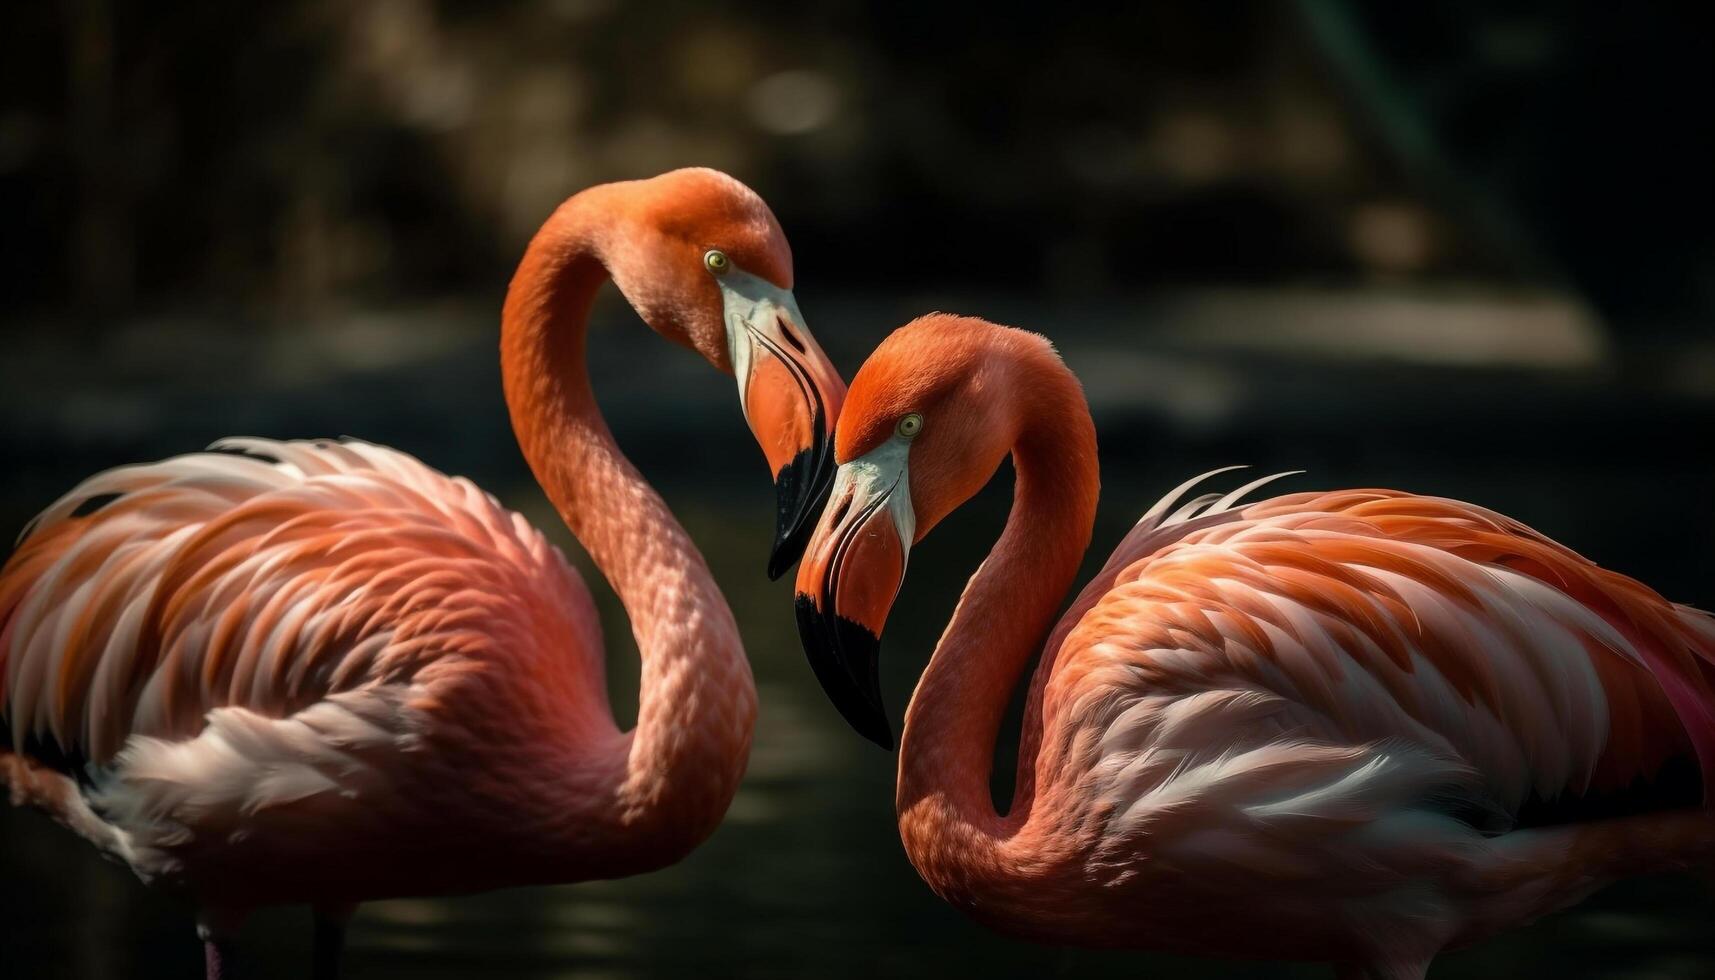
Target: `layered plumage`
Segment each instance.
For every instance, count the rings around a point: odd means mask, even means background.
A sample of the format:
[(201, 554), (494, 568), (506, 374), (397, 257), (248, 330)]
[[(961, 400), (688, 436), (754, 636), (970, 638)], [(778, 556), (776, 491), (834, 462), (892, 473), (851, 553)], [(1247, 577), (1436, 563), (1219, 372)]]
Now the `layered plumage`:
[[(0, 577), (0, 704), (14, 775), (14, 793), (52, 809), (148, 880), (180, 881), (207, 902), (241, 907), (272, 901), (368, 898), (362, 878), (397, 876), (383, 891), (468, 890), (473, 869), (440, 862), (425, 868), (378, 868), (400, 826), (437, 822), (436, 811), (457, 804), (490, 818), (482, 831), (531, 849), (519, 806), (534, 792), (543, 815), (564, 803), (553, 784), (527, 777), (485, 802), (480, 780), (505, 778), (504, 767), (530, 744), (617, 735), (606, 701), (597, 618), (579, 576), (537, 531), (466, 480), (445, 477), (403, 453), (358, 442), (282, 442), (248, 439), (219, 442), (217, 450), (99, 473), (45, 510)], [(195, 862), (201, 851), (242, 849), (243, 837), (268, 839), (273, 875), (243, 861)], [(476, 757), (488, 757), (483, 769), (450, 781), (441, 779)], [(454, 881), (431, 883), (437, 867)]]
[[(1147, 520), (1125, 541), (1055, 629), (1032, 694), (1042, 740), (1034, 770), (1040, 808), (1060, 809), (1056, 832), (1087, 840), (1081, 874), (1158, 909), (1145, 925), (1128, 915), (1124, 941), (1180, 949), (1381, 961), (1401, 952), (1410, 972), (1435, 951), (1570, 903), (1616, 874), (1692, 864), (1708, 856), (1715, 817), (1661, 830), (1604, 818), (1700, 806), (1698, 744), (1714, 700), (1715, 620), (1601, 568), (1507, 517), (1463, 503), (1387, 490), (1295, 494), (1172, 521)], [(1226, 928), (1219, 937), (1171, 907), (1173, 895), (1219, 902)], [(1613, 836), (1610, 854), (1578, 855), (1569, 828), (1585, 823)], [(1074, 937), (1107, 942), (1120, 924), (1094, 919), (1086, 905)], [(1235, 939), (1234, 918), (1250, 920), (1254, 938)]]
[[(1152, 507), (1058, 621), (1055, 617), (1090, 535), (1097, 492), (1094, 431), (1075, 380), (1041, 338), (977, 321), (935, 315), (896, 332), (857, 374), (841, 424), (835, 497), (798, 580), (808, 650), (832, 696), (862, 730), (874, 730), (879, 704), (850, 696), (891, 604), (841, 601), (849, 595), (890, 597), (904, 566), (877, 543), (897, 533), (903, 551), (978, 489), (1009, 451), (1019, 474), (1013, 511), (999, 542), (971, 581), (906, 713), (898, 797), (901, 834), (912, 861), (936, 892), (986, 923), (1036, 939), (1219, 955), (1322, 959), (1381, 976), (1419, 976), (1437, 951), (1527, 922), (1627, 873), (1706, 865), (1715, 855), (1715, 817), (1702, 807), (1715, 759), (1715, 620), (1591, 562), (1514, 520), (1461, 502), (1379, 489), (1297, 494), (1246, 504), (1241, 499), (1272, 478), (1182, 502), (1194, 479)], [(1011, 688), (1040, 650), (1023, 723), (1016, 801), (996, 814), (986, 789), (996, 736)], [(871, 519), (874, 499), (889, 500), (893, 528)], [(903, 520), (894, 486), (910, 487)]]
[[(1297, 724), (1363, 742), (1402, 735), (1466, 766), (1479, 780), (1481, 796), (1467, 801), (1498, 816), (1514, 814), (1527, 800), (1614, 793), (1658, 772), (1671, 758), (1696, 759), (1695, 743), (1710, 732), (1715, 624), (1707, 614), (1669, 603), (1634, 581), (1604, 570), (1515, 521), (1466, 503), (1386, 491), (1295, 494), (1171, 523), (1141, 523), (1063, 621), (1065, 648), (1078, 652), (1059, 665), (1054, 691), (1094, 686), (1088, 675), (1121, 665), (1150, 696), (1193, 693), (1220, 677), (1236, 689), (1288, 698), (1306, 714)], [(1123, 752), (1127, 725), (1120, 722), (1103, 739), (1112, 752)], [(1055, 713), (1081, 714), (1070, 702)]]

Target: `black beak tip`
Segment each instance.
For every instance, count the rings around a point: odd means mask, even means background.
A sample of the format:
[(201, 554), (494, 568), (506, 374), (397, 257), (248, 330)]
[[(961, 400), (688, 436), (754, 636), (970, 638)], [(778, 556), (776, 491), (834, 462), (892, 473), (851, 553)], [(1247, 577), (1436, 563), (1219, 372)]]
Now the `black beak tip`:
[(791, 543), (777, 536), (770, 554), (766, 570), (767, 577), (771, 581), (778, 581), (791, 566), (801, 557), (802, 544), (795, 550), (787, 546)]
[(802, 557), (832, 484), (834, 472), (832, 453), (818, 445), (802, 451), (781, 469), (776, 479), (777, 520), (775, 537), (767, 567), (769, 580), (778, 580)]
[(881, 723), (878, 727), (867, 730), (863, 729), (857, 729), (861, 735), (878, 746), (884, 751), (893, 752), (896, 747), (892, 731), (883, 717)]
[(795, 609), (801, 639), (811, 666), (826, 695), (849, 725), (860, 735), (887, 751), (894, 751), (895, 741), (881, 698), (879, 682), (879, 638), (860, 624), (836, 615), (827, 615), (817, 609), (809, 596), (798, 594), (795, 598)]

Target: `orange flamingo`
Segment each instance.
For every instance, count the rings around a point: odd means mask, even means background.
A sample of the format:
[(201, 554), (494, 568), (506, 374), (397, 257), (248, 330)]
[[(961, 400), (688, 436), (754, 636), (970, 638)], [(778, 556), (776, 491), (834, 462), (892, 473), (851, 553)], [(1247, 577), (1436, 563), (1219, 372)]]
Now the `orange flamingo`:
[[(1382, 490), (1300, 493), (1241, 506), (1240, 497), (1267, 481), (1177, 504), (1195, 479), (1153, 506), (1054, 625), (1091, 534), (1099, 484), (1095, 432), (1079, 384), (1040, 335), (937, 314), (893, 333), (855, 376), (837, 430), (835, 487), (796, 580), (799, 627), (820, 682), (851, 725), (886, 748), (893, 744), (877, 686), (878, 637), (902, 580), (910, 547), (983, 485), (1010, 452), (1016, 472), (1014, 506), (998, 543), (970, 581), (906, 711), (895, 803), (907, 855), (937, 894), (985, 924), (1037, 940), (1227, 956), (1324, 960), (1351, 976), (1421, 977), (1435, 953), (1528, 922), (1628, 873), (1706, 865), (1715, 855), (1715, 825), (1697, 789), (1715, 785), (1715, 620), (1596, 565), (1511, 519), (1465, 503)], [(1039, 649), (1022, 731), (1014, 802), (998, 814), (989, 794), (995, 742), (1010, 693)]]
[(27, 531), (0, 579), (0, 769), (15, 803), (34, 803), (151, 882), (184, 893), (196, 904), (211, 978), (230, 968), (230, 939), (247, 910), (264, 905), (305, 902), (317, 908), (316, 972), (335, 974), (344, 916), (361, 900), (626, 876), (675, 863), (714, 830), (746, 766), (756, 706), (754, 686), (731, 612), (696, 548), (658, 495), (622, 455), (599, 413), (584, 364), (585, 324), (596, 291), (610, 276), (651, 327), (737, 377), (747, 417), (778, 479), (780, 512), (774, 567), (793, 562), (831, 471), (831, 426), (844, 386), (805, 328), (793, 298), (789, 246), (767, 205), (733, 178), (703, 169), (584, 190), (559, 208), (529, 245), (506, 298), (500, 339), (505, 391), (515, 432), (539, 482), (626, 606), (643, 660), (637, 727), (620, 732), (607, 701), (599, 620), (583, 581), (541, 534), (466, 480), (446, 477), (403, 453), (365, 443), (226, 439), (207, 452), (98, 473), (47, 509)]

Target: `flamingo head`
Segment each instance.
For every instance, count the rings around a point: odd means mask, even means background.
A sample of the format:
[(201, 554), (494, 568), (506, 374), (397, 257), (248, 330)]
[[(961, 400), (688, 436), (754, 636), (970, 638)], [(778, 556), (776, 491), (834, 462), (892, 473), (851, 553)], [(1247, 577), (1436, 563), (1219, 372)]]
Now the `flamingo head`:
[(944, 517), (977, 493), (991, 478), (1016, 442), (1029, 401), (1015, 396), (1019, 366), (1025, 359), (1054, 354), (1042, 336), (969, 318), (932, 313), (898, 330), (879, 346), (855, 376), (839, 424), (836, 446), (838, 466), (828, 503), (811, 538), (796, 581), (795, 605), (799, 632), (811, 666), (829, 698), (858, 733), (891, 750), (894, 741), (879, 689), (879, 637), (903, 580), (910, 548)]
[(688, 168), (645, 180), (607, 186), (622, 190), (624, 200), (612, 209), (621, 234), (609, 236), (603, 258), (616, 285), (650, 326), (669, 339), (696, 350), (714, 366), (736, 378), (742, 409), (774, 475), (777, 499), (776, 534), (767, 572), (776, 579), (799, 558), (833, 476), (832, 432), (846, 392), (839, 375), (808, 329), (793, 294), (792, 254), (779, 223), (761, 198), (736, 179), (707, 168)]

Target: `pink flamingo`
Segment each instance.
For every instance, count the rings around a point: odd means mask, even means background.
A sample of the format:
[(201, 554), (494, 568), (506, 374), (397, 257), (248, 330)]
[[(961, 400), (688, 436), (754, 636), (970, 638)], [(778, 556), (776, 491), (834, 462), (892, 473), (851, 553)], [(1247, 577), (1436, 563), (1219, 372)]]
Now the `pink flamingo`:
[[(893, 744), (877, 686), (878, 639), (914, 543), (985, 484), (1010, 452), (1016, 472), (1015, 501), (1001, 538), (969, 583), (906, 711), (895, 803), (908, 857), (938, 895), (987, 925), (1037, 940), (1212, 955), (1327, 960), (1348, 976), (1421, 977), (1435, 953), (1534, 920), (1625, 874), (1706, 865), (1715, 855), (1715, 820), (1698, 804), (1715, 762), (1715, 620), (1597, 566), (1517, 522), (1466, 503), (1381, 490), (1299, 493), (1241, 506), (1254, 484), (1177, 504), (1194, 479), (1151, 508), (1055, 624), (1091, 534), (1099, 483), (1095, 433), (1079, 384), (1040, 335), (937, 314), (893, 333), (855, 376), (837, 432), (835, 488), (798, 574), (796, 604), (806, 651), (827, 693), (857, 731), (888, 748)], [(1023, 723), (1014, 804), (998, 814), (989, 794), (995, 741), (1011, 690), (1040, 649)]]
[(599, 620), (583, 581), (539, 532), (466, 480), (446, 477), (403, 453), (366, 443), (227, 439), (206, 452), (99, 473), (45, 510), (0, 575), (0, 769), (15, 803), (35, 804), (152, 883), (183, 893), (196, 905), (211, 978), (230, 968), (230, 940), (248, 909), (287, 902), (316, 908), (316, 973), (335, 974), (344, 919), (358, 902), (390, 896), (440, 894), (638, 874), (676, 862), (707, 837), (724, 814), (746, 765), (756, 707), (755, 688), (732, 615), (702, 557), (662, 500), (622, 455), (599, 413), (584, 364), (585, 321), (598, 287), (610, 276), (651, 327), (736, 376), (749, 421), (777, 477), (781, 515), (773, 566), (793, 562), (832, 469), (828, 444), (844, 387), (797, 312), (788, 244), (766, 204), (730, 176), (699, 168), (587, 189), (560, 207), (531, 242), (507, 294), (500, 338), (505, 391), (516, 435), (540, 484), (625, 604), (643, 661), (637, 727), (620, 732), (607, 701)]

